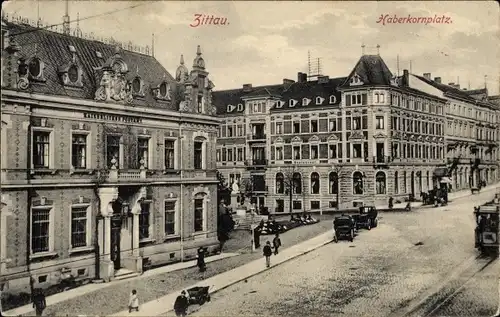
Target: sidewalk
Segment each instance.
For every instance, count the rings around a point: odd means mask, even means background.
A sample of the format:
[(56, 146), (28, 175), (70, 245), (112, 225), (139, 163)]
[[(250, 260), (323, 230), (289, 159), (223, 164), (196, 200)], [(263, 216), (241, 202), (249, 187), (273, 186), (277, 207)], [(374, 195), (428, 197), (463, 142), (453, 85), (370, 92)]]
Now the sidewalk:
[[(472, 195), (470, 189), (466, 189), (468, 190), (462, 190), (455, 192), (449, 193), (448, 196), (449, 201), (451, 202), (455, 199), (463, 198), (464, 197), (471, 196), (473, 197), (475, 195)], [(493, 190), (500, 189), (500, 183), (489, 185), (481, 189), (481, 193)], [(402, 202), (404, 203), (400, 203), (394, 204), (394, 209), (403, 208), (406, 206), (407, 202)], [(412, 208), (422, 207), (422, 202), (412, 202), (411, 205)], [(383, 209), (389, 207), (386, 205), (377, 205), (376, 208), (379, 209)]]
[[(200, 286), (211, 286), (210, 291), (211, 294), (267, 270), (264, 259), (262, 258), (210, 278), (191, 286), (191, 287)], [(333, 239), (333, 231), (329, 231), (304, 242), (285, 249), (275, 256), (272, 256), (272, 267), (276, 266), (287, 261), (316, 249), (332, 241)], [(180, 294), (181, 289), (171, 293), (156, 300), (141, 304), (139, 312), (134, 312), (122, 311), (112, 316), (157, 316), (171, 311), (176, 298)]]
[[(141, 279), (165, 273), (177, 271), (196, 266), (196, 260), (190, 260), (192, 261), (181, 262), (164, 266), (146, 271), (142, 275), (129, 279), (117, 280), (107, 283), (92, 283), (82, 286), (63, 292), (46, 297), (47, 307), (81, 296), (85, 294), (104, 289), (122, 283), (127, 283), (133, 280)], [(17, 316), (29, 314), (34, 311), (32, 305), (28, 304), (11, 310), (1, 312), (6, 316)], [(208, 263), (235, 256), (240, 255), (237, 253), (223, 253), (205, 258), (206, 263)]]

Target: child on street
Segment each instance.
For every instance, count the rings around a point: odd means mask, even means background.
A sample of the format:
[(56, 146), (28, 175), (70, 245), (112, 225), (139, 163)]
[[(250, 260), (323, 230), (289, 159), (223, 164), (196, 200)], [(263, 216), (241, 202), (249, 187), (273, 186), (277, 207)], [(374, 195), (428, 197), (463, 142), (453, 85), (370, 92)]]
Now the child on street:
[(272, 252), (271, 245), (269, 241), (267, 241), (266, 244), (263, 249), (263, 254), (265, 257), (266, 261), (266, 265), (269, 269), (270, 265), (270, 258), (272, 254)]
[(138, 312), (139, 310), (139, 300), (137, 294), (137, 292), (134, 288), (131, 293), (130, 295), (128, 307), (129, 307), (129, 313), (131, 313), (133, 309), (134, 310)]

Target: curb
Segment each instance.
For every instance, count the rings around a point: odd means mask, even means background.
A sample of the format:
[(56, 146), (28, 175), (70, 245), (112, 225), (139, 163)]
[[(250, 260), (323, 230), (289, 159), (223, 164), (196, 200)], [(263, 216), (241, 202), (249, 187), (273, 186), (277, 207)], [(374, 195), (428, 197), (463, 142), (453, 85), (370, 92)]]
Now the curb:
[[(318, 244), (313, 246), (301, 253), (288, 258), (270, 267), (271, 268), (273, 268), (290, 261), (296, 258), (311, 252), (332, 242), (333, 242), (333, 237), (331, 240), (327, 240)], [(221, 288), (217, 289), (210, 293), (208, 294), (212, 295), (242, 281), (258, 275), (262, 273), (267, 271), (269, 269), (265, 269), (261, 271), (244, 277), (242, 277), (242, 278), (229, 283)], [(175, 311), (172, 309), (160, 314), (167, 314)], [(197, 310), (193, 312), (197, 312), (199, 310)]]

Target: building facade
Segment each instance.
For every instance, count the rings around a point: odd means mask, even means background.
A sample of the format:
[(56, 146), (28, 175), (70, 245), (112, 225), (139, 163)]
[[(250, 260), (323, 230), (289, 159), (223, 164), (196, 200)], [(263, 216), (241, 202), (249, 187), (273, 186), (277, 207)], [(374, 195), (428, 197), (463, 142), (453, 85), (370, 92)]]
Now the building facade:
[(2, 148), (1, 177), (2, 200), (0, 253), (1, 261), (0, 280), (6, 282), (8, 292), (29, 292), (31, 277), (34, 287), (48, 287), (71, 275), (77, 279), (92, 279), (98, 277), (107, 281), (124, 271), (139, 273), (146, 267), (195, 257), (197, 248), (203, 246), (214, 252), (217, 243), (217, 187), (215, 157), (216, 134), (219, 123), (211, 102), (212, 83), (208, 76), (199, 46), (190, 72), (182, 59), (174, 77), (152, 56), (130, 50), (132, 46), (105, 43), (41, 29), (22, 23), (2, 20)]
[[(300, 72), (296, 81), (285, 79), (282, 84), (254, 87), (248, 84), (239, 89), (215, 92), (213, 101), (223, 122), (220, 128), (216, 155), (218, 168), (228, 181), (233, 192), (246, 189), (249, 182), (253, 187), (252, 200), (258, 205), (268, 207), (271, 213), (324, 210), (331, 208), (350, 208), (364, 204), (387, 204), (389, 197), (404, 199), (410, 196), (419, 197), (421, 193), (434, 188), (456, 168), (457, 161), (451, 152), (448, 124), (451, 101), (447, 95), (413, 87), (416, 77), (405, 71), (402, 76), (394, 76), (379, 55), (363, 55), (347, 77), (333, 78), (321, 76), (315, 80), (308, 80), (307, 75)], [(486, 180), (496, 181), (496, 175)], [(479, 121), (474, 119), (475, 128)], [(471, 141), (476, 142), (475, 134)]]

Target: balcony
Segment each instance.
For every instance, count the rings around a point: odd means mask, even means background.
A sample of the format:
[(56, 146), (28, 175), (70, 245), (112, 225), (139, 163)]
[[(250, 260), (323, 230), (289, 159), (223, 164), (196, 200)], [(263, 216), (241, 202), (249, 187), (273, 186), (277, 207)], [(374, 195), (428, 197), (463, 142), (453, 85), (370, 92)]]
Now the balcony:
[(147, 176), (146, 175), (147, 170), (146, 169), (136, 170), (125, 170), (113, 169), (108, 171), (105, 175), (106, 182), (107, 181), (113, 182), (136, 181), (142, 181), (146, 180)]
[(390, 156), (378, 155), (377, 156), (373, 156), (373, 162), (374, 166), (382, 166), (387, 165), (391, 162), (391, 158)]
[(245, 165), (249, 168), (257, 169), (258, 168), (265, 168), (268, 164), (268, 160), (266, 159), (254, 159), (252, 160), (247, 160), (245, 163)]
[(262, 133), (257, 133), (259, 134), (248, 134), (247, 137), (247, 142), (265, 142), (266, 140), (266, 134)]

